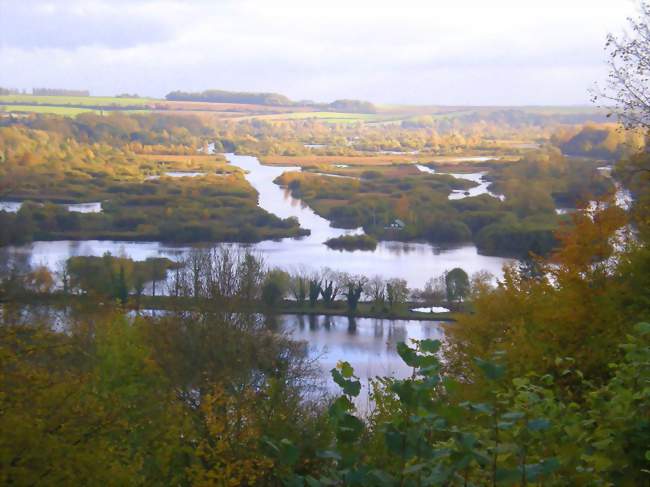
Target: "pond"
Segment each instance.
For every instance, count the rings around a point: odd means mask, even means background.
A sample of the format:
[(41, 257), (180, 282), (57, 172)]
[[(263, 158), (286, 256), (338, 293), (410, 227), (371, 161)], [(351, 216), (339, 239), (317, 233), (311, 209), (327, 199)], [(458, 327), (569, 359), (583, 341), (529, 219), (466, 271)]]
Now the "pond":
[[(511, 259), (480, 255), (473, 244), (445, 247), (424, 243), (380, 242), (375, 251), (342, 251), (330, 249), (324, 243), (327, 239), (347, 234), (362, 234), (362, 229), (349, 230), (333, 228), (327, 220), (317, 215), (299, 199), (293, 198), (289, 191), (280, 187), (272, 181), (286, 171), (300, 171), (299, 167), (263, 166), (256, 157), (226, 154), (226, 158), (233, 165), (246, 171), (246, 178), (259, 193), (259, 204), (262, 208), (283, 218), (295, 216), (303, 227), (311, 230), (311, 235), (297, 239), (287, 238), (275, 241), (264, 241), (257, 244), (226, 244), (235, 247), (249, 248), (261, 254), (268, 265), (291, 271), (300, 268), (307, 270), (317, 270), (325, 267), (369, 277), (380, 275), (386, 278), (405, 278), (411, 287), (422, 287), (429, 278), (440, 276), (445, 271), (459, 266), (469, 274), (484, 270), (501, 277), (502, 266)], [(190, 250), (190, 246), (175, 246), (159, 242), (88, 241), (41, 241), (17, 247), (7, 247), (1, 250), (17, 259), (33, 264), (44, 264), (54, 268), (67, 258), (80, 255), (101, 255), (107, 251), (115, 255), (127, 255), (138, 260), (156, 256), (162, 256), (177, 260)]]

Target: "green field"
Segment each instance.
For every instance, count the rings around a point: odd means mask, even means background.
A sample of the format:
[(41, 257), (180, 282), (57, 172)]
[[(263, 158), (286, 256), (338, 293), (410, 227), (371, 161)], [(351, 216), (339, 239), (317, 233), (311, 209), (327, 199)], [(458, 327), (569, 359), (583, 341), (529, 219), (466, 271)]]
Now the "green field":
[[(57, 115), (73, 117), (82, 113), (87, 113), (91, 112), (99, 114), (102, 113), (108, 113), (100, 109), (90, 108), (83, 108), (71, 106), (56, 106), (34, 105), (4, 105), (0, 104), (0, 111), (23, 113), (54, 114)], [(122, 113), (147, 113), (151, 110), (141, 109), (136, 110), (118, 110)]]
[(64, 106), (68, 105), (81, 106), (98, 106), (115, 107), (139, 105), (144, 107), (148, 104), (160, 101), (152, 98), (131, 98), (109, 97), (100, 97), (90, 96), (86, 97), (80, 96), (44, 96), (22, 95), (5, 95), (0, 97), (0, 104), (5, 103), (27, 105), (49, 105)]
[(63, 106), (52, 106), (30, 105), (0, 105), (0, 110), (8, 112), (33, 113), (46, 114), (53, 114), (65, 116), (75, 116), (82, 113), (86, 113), (90, 112), (99, 113), (99, 110), (88, 108), (83, 108)]

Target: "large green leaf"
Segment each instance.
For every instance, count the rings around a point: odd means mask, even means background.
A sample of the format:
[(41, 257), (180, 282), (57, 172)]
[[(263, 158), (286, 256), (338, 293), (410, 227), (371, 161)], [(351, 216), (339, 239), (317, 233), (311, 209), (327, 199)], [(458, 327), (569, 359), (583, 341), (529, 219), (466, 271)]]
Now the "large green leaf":
[(398, 353), (404, 362), (408, 365), (412, 367), (419, 367), (418, 356), (415, 350), (409, 347), (403, 342), (398, 342), (396, 348)]
[(338, 369), (332, 369), (331, 372), (332, 377), (335, 383), (340, 386), (343, 390), (344, 394), (354, 397), (358, 396), (360, 392), (361, 388), (361, 384), (359, 380), (352, 380), (346, 379)]
[(352, 442), (359, 438), (363, 429), (363, 422), (354, 416), (346, 413), (338, 420), (336, 433), (339, 440), (345, 442)]
[(441, 340), (424, 339), (419, 342), (419, 348), (421, 352), (430, 353), (437, 353), (441, 346)]
[(505, 366), (494, 362), (484, 360), (479, 358), (475, 358), (475, 362), (487, 378), (491, 380), (499, 380), (504, 376), (505, 372)]

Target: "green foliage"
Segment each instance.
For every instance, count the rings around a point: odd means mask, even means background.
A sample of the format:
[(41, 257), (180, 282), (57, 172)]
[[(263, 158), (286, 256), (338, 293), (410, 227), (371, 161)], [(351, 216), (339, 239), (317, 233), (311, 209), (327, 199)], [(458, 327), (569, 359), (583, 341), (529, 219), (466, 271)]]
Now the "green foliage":
[(167, 258), (150, 258), (145, 261), (135, 261), (126, 257), (116, 257), (107, 252), (103, 257), (71, 257), (66, 264), (66, 270), (69, 281), (69, 289), (92, 295), (108, 297), (119, 300), (124, 304), (132, 290), (141, 292), (142, 286), (148, 282), (164, 281), (168, 270), (177, 266)]
[(455, 302), (459, 302), (465, 299), (469, 293), (470, 289), (469, 277), (463, 269), (455, 268), (445, 274), (445, 285), (447, 302), (451, 303)]
[(262, 284), (261, 297), (266, 306), (272, 308), (278, 305), (286, 295), (289, 289), (289, 284), (290, 276), (282, 270), (274, 269), (267, 273)]
[[(128, 319), (106, 307), (89, 322), (78, 321), (63, 334), (35, 324), (19, 325), (3, 320), (0, 335), (0, 483), (10, 485), (213, 485), (272, 485), (289, 464), (301, 472), (312, 449), (325, 447), (329, 440), (329, 427), (319, 419), (322, 410), (318, 405), (305, 403), (303, 388), (309, 373), (298, 346), (278, 335), (270, 335), (263, 325), (250, 317), (228, 318), (217, 315), (168, 316), (160, 319)], [(283, 461), (273, 462), (262, 450), (260, 438), (288, 438), (277, 441)]]
[[(413, 377), (405, 379), (383, 378), (375, 383), (373, 397), (377, 404), (366, 425), (354, 416), (353, 399), (361, 389), (349, 364), (341, 363), (332, 372), (333, 379), (342, 389), (344, 395), (335, 400), (330, 407), (330, 420), (337, 433), (335, 445), (319, 456), (330, 461), (319, 477), (291, 475), (291, 481), (299, 485), (641, 485), (648, 481), (650, 463), (647, 439), (650, 435), (650, 324), (642, 323), (635, 327), (635, 333), (622, 348), (625, 354), (622, 362), (611, 365), (614, 375), (608, 383), (598, 387), (588, 382), (582, 383), (587, 392), (585, 403), (578, 404), (563, 396), (558, 377), (532, 374), (510, 381), (506, 379), (504, 366), (497, 357), (493, 360), (475, 359), (487, 382), (478, 399), (463, 400), (461, 384), (441, 374), (441, 364), (436, 356), (441, 344), (433, 340), (416, 341), (414, 349), (403, 343), (398, 344), (398, 352), (406, 364), (414, 368)], [(579, 374), (574, 369), (565, 373)]]
[(387, 281), (385, 286), (386, 290), (385, 295), (390, 310), (394, 310), (405, 303), (409, 295), (409, 291), (406, 280), (394, 278)]
[(219, 90), (206, 90), (199, 93), (190, 93), (179, 91), (173, 91), (166, 95), (166, 99), (172, 101), (196, 101), (218, 103), (235, 103), (254, 104), (278, 106), (290, 106), (292, 103), (286, 96), (275, 93), (256, 93), (234, 92)]
[(377, 246), (377, 240), (371, 236), (365, 235), (345, 235), (343, 236), (329, 239), (324, 243), (329, 247), (336, 250), (346, 250), (350, 251), (357, 250), (369, 250), (374, 251)]

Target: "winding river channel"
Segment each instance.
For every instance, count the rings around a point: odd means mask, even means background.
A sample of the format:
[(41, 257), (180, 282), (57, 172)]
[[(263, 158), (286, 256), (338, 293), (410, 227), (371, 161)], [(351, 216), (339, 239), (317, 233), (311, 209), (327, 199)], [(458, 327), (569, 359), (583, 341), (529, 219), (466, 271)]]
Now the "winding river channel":
[[(246, 178), (259, 194), (259, 204), (262, 208), (283, 218), (296, 217), (304, 228), (311, 230), (311, 235), (300, 238), (287, 238), (275, 241), (264, 241), (257, 244), (227, 244), (251, 248), (262, 255), (269, 266), (282, 268), (289, 271), (299, 268), (316, 270), (324, 267), (370, 277), (379, 274), (386, 278), (404, 278), (411, 287), (422, 287), (427, 280), (455, 267), (460, 267), (470, 274), (483, 270), (500, 277), (503, 265), (509, 259), (480, 255), (472, 244), (449, 247), (442, 247), (424, 243), (380, 242), (375, 251), (339, 251), (328, 248), (323, 242), (329, 238), (349, 233), (361, 233), (362, 229), (346, 230), (331, 227), (328, 221), (317, 215), (301, 201), (292, 197), (289, 191), (280, 187), (272, 181), (286, 171), (300, 171), (299, 167), (262, 166), (256, 157), (231, 154), (226, 154), (228, 162), (246, 171)], [(21, 246), (7, 247), (3, 251), (18, 259), (33, 265), (42, 264), (54, 268), (69, 257), (83, 255), (101, 255), (107, 252), (117, 255), (127, 255), (137, 260), (155, 256), (163, 256), (178, 260), (190, 250), (190, 246), (175, 246), (159, 242), (104, 241), (87, 240), (83, 241), (40, 241)]]

